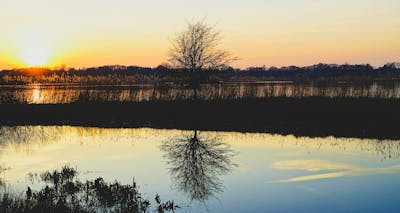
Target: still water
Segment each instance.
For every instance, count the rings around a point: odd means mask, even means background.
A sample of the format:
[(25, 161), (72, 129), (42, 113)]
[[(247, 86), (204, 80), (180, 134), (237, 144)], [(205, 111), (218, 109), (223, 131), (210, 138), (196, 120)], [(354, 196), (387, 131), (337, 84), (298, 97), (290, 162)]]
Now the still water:
[(108, 181), (118, 180), (127, 184), (132, 183), (133, 177), (140, 189), (148, 199), (153, 199), (155, 194), (159, 194), (163, 198), (176, 201), (182, 208), (177, 212), (398, 212), (400, 205), (400, 141), (326, 137), (322, 138), (299, 137), (254, 133), (216, 132), (197, 131), (163, 130), (146, 128), (128, 129), (97, 128), (62, 126), (20, 126), (20, 127), (0, 127), (0, 152), (1, 180), (15, 191), (23, 191), (29, 183), (29, 174), (39, 173), (49, 170), (60, 169), (64, 164), (78, 169), (80, 180), (93, 179), (101, 176)]
[[(144, 84), (136, 85), (41, 85), (0, 85), (0, 103), (52, 104), (80, 102), (135, 102), (161, 100), (181, 100), (192, 99), (194, 96), (193, 89), (186, 87), (169, 84), (161, 85), (148, 85)], [(255, 98), (288, 97), (295, 98), (314, 97), (345, 98), (371, 98), (400, 99), (400, 81), (363, 83), (363, 84), (341, 82), (333, 84), (316, 84), (312, 83), (304, 84), (296, 84), (292, 82), (276, 81), (265, 81), (248, 83), (242, 82), (236, 83), (202, 84), (195, 97), (200, 100), (223, 100), (232, 99)]]

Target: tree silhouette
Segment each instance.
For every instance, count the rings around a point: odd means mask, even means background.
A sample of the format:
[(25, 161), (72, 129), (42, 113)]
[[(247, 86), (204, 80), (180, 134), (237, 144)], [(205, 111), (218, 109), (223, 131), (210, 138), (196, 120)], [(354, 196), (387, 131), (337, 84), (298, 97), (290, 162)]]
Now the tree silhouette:
[(196, 129), (193, 136), (181, 137), (174, 138), (165, 142), (161, 146), (161, 150), (165, 152), (164, 158), (165, 156), (167, 158), (167, 162), (170, 166), (169, 170), (175, 185), (178, 190), (187, 194), (192, 201), (197, 201), (201, 203), (205, 203), (211, 197), (215, 196), (216, 193), (223, 193), (223, 183), (219, 176), (230, 172), (235, 164), (230, 160), (235, 154), (231, 148), (226, 144), (221, 142), (216, 138), (206, 137), (200, 138)]
[(220, 32), (215, 30), (214, 27), (208, 25), (201, 21), (198, 22), (188, 23), (185, 30), (179, 33), (172, 41), (172, 46), (169, 53), (169, 62), (175, 67), (192, 73), (201, 71), (206, 69), (213, 70), (224, 68), (228, 66), (235, 58), (231, 57), (230, 53), (220, 48), (219, 48), (221, 41), (221, 36)]

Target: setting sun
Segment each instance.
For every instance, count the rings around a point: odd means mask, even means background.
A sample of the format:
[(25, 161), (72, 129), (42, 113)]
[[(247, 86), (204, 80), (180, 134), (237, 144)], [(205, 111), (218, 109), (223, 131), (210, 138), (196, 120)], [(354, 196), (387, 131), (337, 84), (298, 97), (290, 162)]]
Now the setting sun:
[(45, 36), (39, 34), (33, 35), (24, 38), (20, 38), (19, 49), (20, 64), (24, 66), (35, 67), (49, 66), (50, 60), (52, 56), (53, 52), (53, 42)]
[(43, 66), (47, 64), (48, 63), (49, 55), (49, 51), (44, 48), (38, 47), (31, 47), (26, 49), (25, 49), (21, 52), (21, 56), (24, 63), (28, 66)]

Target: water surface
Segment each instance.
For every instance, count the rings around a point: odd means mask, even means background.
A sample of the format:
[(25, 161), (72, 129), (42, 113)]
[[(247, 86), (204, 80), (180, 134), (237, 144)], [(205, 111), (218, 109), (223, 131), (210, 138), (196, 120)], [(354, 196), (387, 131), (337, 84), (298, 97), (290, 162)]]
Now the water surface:
[(65, 164), (78, 169), (80, 180), (93, 179), (100, 176), (107, 181), (119, 180), (123, 183), (132, 183), (133, 178), (147, 198), (152, 199), (158, 192), (164, 199), (174, 200), (182, 206), (179, 212), (289, 212), (396, 212), (400, 206), (400, 141), (326, 137), (322, 138), (299, 137), (254, 133), (214, 132), (199, 131), (163, 130), (146, 128), (130, 129), (97, 128), (62, 126), (19, 126), (19, 127), (0, 127), (0, 153), (1, 179), (15, 191), (23, 191), (30, 182), (29, 174), (37, 174), (48, 170), (59, 169)]

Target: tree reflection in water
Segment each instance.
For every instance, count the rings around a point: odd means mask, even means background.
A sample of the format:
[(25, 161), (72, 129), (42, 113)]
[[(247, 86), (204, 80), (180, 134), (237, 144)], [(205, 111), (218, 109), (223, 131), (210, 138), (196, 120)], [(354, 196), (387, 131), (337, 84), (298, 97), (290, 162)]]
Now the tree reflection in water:
[(176, 189), (187, 194), (192, 201), (196, 201), (205, 204), (211, 197), (215, 197), (216, 194), (222, 193), (224, 188), (223, 183), (219, 176), (229, 173), (235, 165), (231, 159), (235, 154), (228, 144), (223, 143), (216, 137), (200, 137), (196, 129), (193, 136), (177, 137), (164, 142), (161, 146), (161, 150), (165, 152), (164, 156), (167, 160), (168, 165), (170, 166), (169, 170), (173, 180)]

